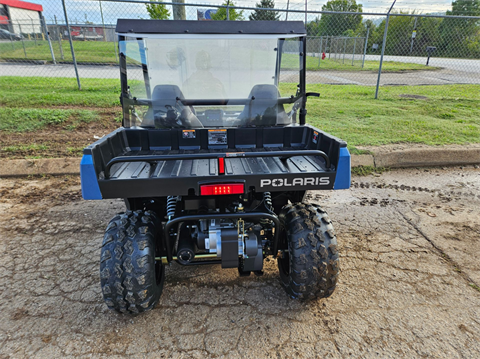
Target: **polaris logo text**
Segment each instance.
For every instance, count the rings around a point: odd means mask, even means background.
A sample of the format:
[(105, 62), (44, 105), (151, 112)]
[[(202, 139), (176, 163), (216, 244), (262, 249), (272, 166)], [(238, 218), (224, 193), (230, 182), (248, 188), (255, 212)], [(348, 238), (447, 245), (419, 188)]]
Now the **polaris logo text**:
[(268, 179), (260, 179), (260, 187), (270, 186), (277, 187), (285, 187), (302, 186), (306, 186), (310, 185), (315, 186), (325, 186), (330, 184), (330, 179), (327, 177), (310, 177), (306, 178), (296, 178), (290, 179), (286, 178)]

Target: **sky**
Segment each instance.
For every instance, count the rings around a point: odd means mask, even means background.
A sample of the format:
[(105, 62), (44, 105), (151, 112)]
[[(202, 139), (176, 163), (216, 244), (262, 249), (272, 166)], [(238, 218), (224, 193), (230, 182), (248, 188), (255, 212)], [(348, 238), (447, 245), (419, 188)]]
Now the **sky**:
[[(125, 3), (90, 0), (65, 0), (69, 19), (72, 24), (79, 23), (85, 23), (85, 20), (95, 23), (102, 24), (102, 19), (100, 9), (100, 3), (103, 11), (103, 19), (105, 24), (115, 24), (117, 18), (149, 18), (143, 3)], [(414, 10), (418, 13), (445, 13), (445, 11), (451, 9), (451, 0), (428, 1), (422, 0), (400, 0), (396, 2), (394, 9), (399, 10), (406, 10), (410, 11)], [(59, 22), (64, 22), (64, 18), (62, 4), (60, 0), (29, 0), (32, 2), (41, 4), (44, 8), (44, 15), (48, 23), (53, 23), (55, 15)], [(363, 12), (371, 12), (386, 13), (391, 5), (393, 1), (377, 0), (357, 0), (357, 4), (363, 4)], [(308, 10), (319, 11), (328, 0), (307, 0), (307, 6)], [(204, 9), (212, 8), (207, 4), (221, 4), (224, 0), (204, 0), (200, 2), (185, 0), (185, 2), (199, 4), (197, 8)], [(305, 0), (290, 0), (289, 9), (305, 11)], [(253, 0), (234, 0), (237, 6), (254, 7), (257, 1)], [(187, 20), (196, 20), (196, 8), (192, 7), (187, 7)], [(279, 9), (287, 9), (287, 0), (276, 0), (275, 7)], [(304, 20), (304, 14), (300, 13), (289, 13), (289, 19), (296, 20)], [(318, 15), (312, 14), (308, 16), (309, 21), (314, 19)], [(251, 11), (245, 11), (246, 19)], [(284, 19), (283, 13), (280, 19)], [(167, 7), (171, 10), (171, 6)]]

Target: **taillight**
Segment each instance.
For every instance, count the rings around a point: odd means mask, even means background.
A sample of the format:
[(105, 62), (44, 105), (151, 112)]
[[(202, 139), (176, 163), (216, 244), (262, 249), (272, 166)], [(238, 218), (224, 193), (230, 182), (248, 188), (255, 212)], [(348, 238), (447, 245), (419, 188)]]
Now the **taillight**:
[(219, 166), (219, 174), (225, 174), (225, 159), (222, 157), (221, 156), (218, 160)]
[(216, 184), (200, 185), (200, 195), (221, 195), (240, 194), (244, 193), (244, 183), (237, 183), (235, 184)]

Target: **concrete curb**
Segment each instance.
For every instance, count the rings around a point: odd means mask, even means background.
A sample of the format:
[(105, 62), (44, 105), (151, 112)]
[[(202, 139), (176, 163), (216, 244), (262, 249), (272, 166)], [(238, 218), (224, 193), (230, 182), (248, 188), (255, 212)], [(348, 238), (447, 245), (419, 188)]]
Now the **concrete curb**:
[(383, 151), (381, 149), (374, 155), (375, 167), (389, 167), (393, 168), (406, 167), (418, 167), (441, 166), (476, 164), (480, 164), (480, 147), (467, 147), (463, 148), (462, 147), (446, 147), (432, 147), (404, 149), (400, 151)]
[(480, 144), (478, 145), (458, 146), (458, 145), (435, 147), (422, 146), (411, 148), (404, 146), (385, 146), (374, 148), (364, 148), (373, 154), (352, 155), (351, 163), (352, 167), (364, 166), (377, 167), (402, 168), (413, 167), (425, 167), (480, 164)]
[[(403, 168), (408, 167), (424, 167), (480, 164), (480, 144), (476, 145), (460, 146), (455, 145), (438, 147), (421, 146), (414, 148), (410, 148), (406, 145), (400, 146), (387, 146), (366, 148), (373, 154), (352, 155), (351, 162), (352, 167), (364, 166), (377, 167)], [(81, 158), (47, 158), (45, 159), (28, 159), (4, 160), (0, 161), (0, 177), (18, 177), (32, 175), (64, 175), (68, 174), (75, 175), (79, 175), (80, 163)]]

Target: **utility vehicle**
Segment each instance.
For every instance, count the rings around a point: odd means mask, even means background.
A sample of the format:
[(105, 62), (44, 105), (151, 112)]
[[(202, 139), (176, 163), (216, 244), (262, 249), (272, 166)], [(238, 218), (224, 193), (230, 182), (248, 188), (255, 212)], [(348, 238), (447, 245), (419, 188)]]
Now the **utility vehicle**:
[(350, 185), (350, 156), (345, 142), (306, 124), (306, 97), (319, 95), (306, 92), (306, 32), (302, 22), (258, 21), (174, 21), (121, 19), (117, 24), (119, 49), (123, 126), (84, 149), (81, 165), (82, 196), (89, 200), (120, 198), (125, 199), (126, 211), (115, 216), (106, 229), (101, 250), (100, 273), (104, 299), (109, 308), (122, 312), (135, 313), (146, 311), (158, 302), (165, 281), (165, 266), (174, 261), (184, 266), (220, 264), (222, 268), (237, 268), (240, 276), (262, 275), (265, 257), (277, 259), (281, 282), (290, 297), (304, 299), (328, 297), (335, 288), (339, 267), (336, 236), (329, 217), (318, 205), (303, 202), (307, 190), (347, 189)]

